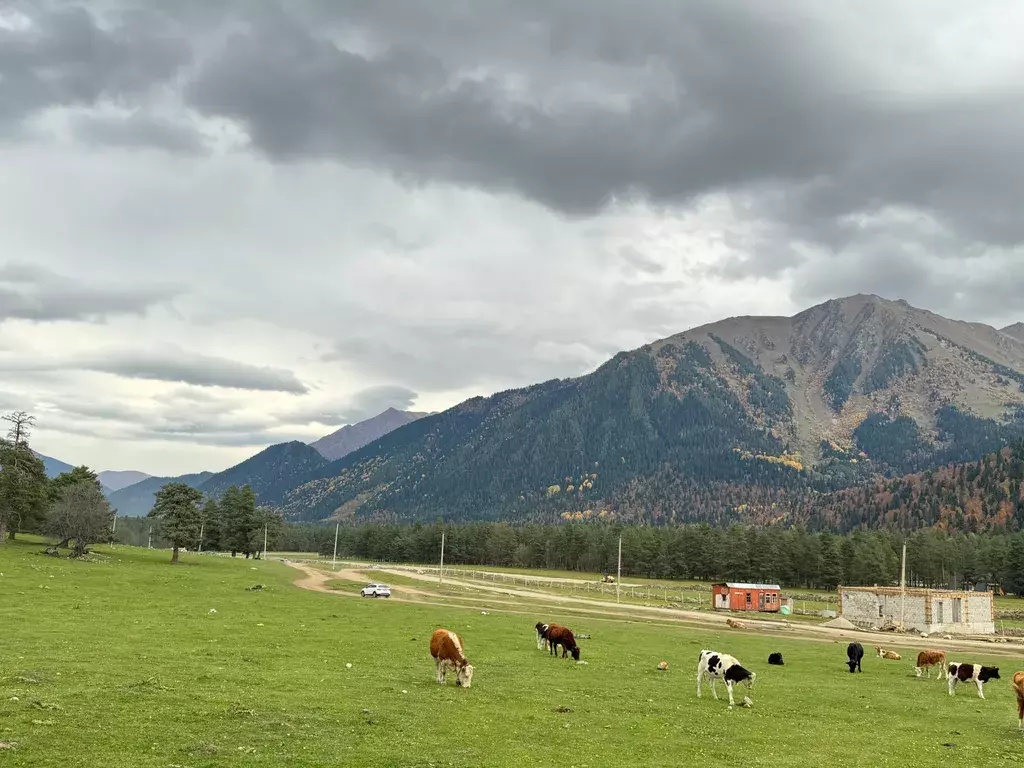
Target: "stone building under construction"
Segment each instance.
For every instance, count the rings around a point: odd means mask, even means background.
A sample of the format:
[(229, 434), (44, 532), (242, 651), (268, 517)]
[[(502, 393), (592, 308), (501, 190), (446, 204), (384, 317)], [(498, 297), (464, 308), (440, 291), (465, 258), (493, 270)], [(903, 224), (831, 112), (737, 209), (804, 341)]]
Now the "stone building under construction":
[(839, 615), (861, 628), (879, 628), (900, 627), (902, 610), (902, 625), (908, 630), (930, 633), (971, 634), (995, 634), (994, 594), (990, 591), (979, 592), (891, 587), (853, 587), (839, 586)]

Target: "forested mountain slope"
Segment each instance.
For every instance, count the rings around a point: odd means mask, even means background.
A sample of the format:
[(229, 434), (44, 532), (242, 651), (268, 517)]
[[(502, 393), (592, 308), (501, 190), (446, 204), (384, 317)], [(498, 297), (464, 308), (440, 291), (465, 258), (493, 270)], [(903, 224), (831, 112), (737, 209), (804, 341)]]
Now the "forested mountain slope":
[[(830, 301), (789, 318), (733, 318), (619, 354), (588, 376), (549, 382), (467, 401), (449, 410), (408, 424), (338, 461), (316, 468), (281, 500), (292, 519), (321, 519), (335, 514), (380, 519), (484, 519), (613, 514), (626, 519), (725, 519), (735, 514), (734, 507), (787, 494), (805, 495), (854, 486), (882, 475), (900, 475), (951, 462), (975, 460), (1024, 434), (1024, 341), (985, 325), (960, 322), (871, 295)], [(699, 510), (687, 502), (699, 497)]]

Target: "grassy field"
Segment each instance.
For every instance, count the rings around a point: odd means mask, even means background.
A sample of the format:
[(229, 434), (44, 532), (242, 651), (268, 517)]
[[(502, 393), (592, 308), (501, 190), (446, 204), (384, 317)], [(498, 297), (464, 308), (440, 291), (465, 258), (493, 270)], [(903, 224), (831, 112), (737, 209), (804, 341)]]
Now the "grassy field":
[[(0, 766), (371, 766), (557, 766), (677, 765), (982, 766), (1024, 758), (1009, 678), (1016, 666), (997, 660), (1004, 679), (988, 684), (985, 702), (964, 687), (951, 699), (940, 682), (913, 679), (912, 662), (864, 661), (864, 674), (846, 672), (844, 644), (783, 639), (730, 631), (580, 617), (572, 619), (573, 628), (592, 637), (581, 642), (586, 666), (551, 658), (535, 648), (532, 625), (537, 619), (558, 620), (559, 615), (524, 615), (313, 593), (292, 586), (299, 573), (282, 564), (185, 554), (185, 566), (170, 567), (168, 553), (123, 547), (102, 551), (98, 562), (74, 562), (39, 556), (40, 545), (18, 542), (0, 549)], [(726, 702), (695, 696), (694, 674), (698, 651), (705, 646), (733, 653), (758, 673), (753, 709), (728, 710)], [(440, 625), (459, 631), (477, 671), (471, 690), (437, 686), (427, 646), (430, 632)], [(786, 655), (786, 667), (768, 667), (764, 659), (776, 649)], [(671, 664), (668, 673), (654, 669), (662, 658)], [(267, 586), (261, 593), (244, 590), (257, 582)]]

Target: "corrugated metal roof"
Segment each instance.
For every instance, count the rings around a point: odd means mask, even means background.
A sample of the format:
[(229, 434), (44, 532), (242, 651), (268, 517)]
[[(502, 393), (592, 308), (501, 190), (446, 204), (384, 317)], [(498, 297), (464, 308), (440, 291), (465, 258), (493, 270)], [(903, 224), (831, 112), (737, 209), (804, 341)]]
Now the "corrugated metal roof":
[(780, 585), (776, 584), (741, 583), (726, 582), (726, 586), (730, 588), (743, 589), (774, 590), (780, 590)]

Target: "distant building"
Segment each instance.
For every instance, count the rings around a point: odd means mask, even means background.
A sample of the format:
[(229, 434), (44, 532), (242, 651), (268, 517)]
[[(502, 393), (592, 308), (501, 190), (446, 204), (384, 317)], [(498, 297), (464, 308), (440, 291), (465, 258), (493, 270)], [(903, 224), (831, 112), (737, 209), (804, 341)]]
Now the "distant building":
[(733, 583), (713, 584), (713, 594), (714, 608), (718, 610), (778, 612), (781, 606), (780, 597), (780, 584)]
[(995, 620), (994, 597), (991, 591), (987, 592), (906, 588), (905, 593), (898, 587), (851, 587), (839, 586), (839, 615), (862, 628), (899, 626), (901, 617), (901, 595), (904, 626), (909, 630), (931, 633), (995, 634)]

